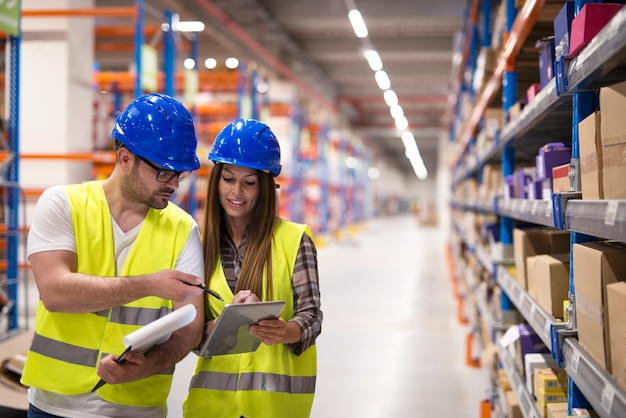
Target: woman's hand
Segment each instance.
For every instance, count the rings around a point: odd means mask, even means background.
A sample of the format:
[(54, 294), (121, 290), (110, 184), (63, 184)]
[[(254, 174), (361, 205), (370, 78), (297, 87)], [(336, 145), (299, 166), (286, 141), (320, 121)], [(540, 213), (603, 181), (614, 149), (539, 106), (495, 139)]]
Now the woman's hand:
[(259, 302), (260, 300), (256, 295), (249, 290), (240, 290), (234, 297), (231, 303), (235, 304), (238, 303), (242, 303)]
[(264, 344), (271, 345), (284, 342), (287, 331), (287, 323), (281, 318), (276, 319), (261, 320), (258, 324), (250, 325), (249, 330), (250, 334), (255, 336), (262, 340)]

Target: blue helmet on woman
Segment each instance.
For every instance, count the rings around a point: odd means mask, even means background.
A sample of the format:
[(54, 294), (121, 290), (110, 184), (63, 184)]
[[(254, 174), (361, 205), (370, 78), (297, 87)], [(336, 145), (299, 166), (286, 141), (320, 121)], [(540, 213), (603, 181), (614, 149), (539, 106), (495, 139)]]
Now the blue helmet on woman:
[(150, 93), (136, 98), (129, 103), (122, 113), (118, 116), (111, 134), (112, 138), (119, 141), (134, 154), (143, 157), (168, 170), (180, 172), (199, 169), (200, 165), (196, 152), (198, 142), (192, 117), (183, 104), (176, 99), (167, 95), (155, 93)]
[(232, 164), (269, 172), (274, 177), (278, 176), (281, 170), (280, 159), (280, 148), (277, 138), (269, 127), (264, 123), (254, 119), (237, 119), (222, 129), (215, 139), (213, 147), (209, 155), (209, 160), (218, 163)]

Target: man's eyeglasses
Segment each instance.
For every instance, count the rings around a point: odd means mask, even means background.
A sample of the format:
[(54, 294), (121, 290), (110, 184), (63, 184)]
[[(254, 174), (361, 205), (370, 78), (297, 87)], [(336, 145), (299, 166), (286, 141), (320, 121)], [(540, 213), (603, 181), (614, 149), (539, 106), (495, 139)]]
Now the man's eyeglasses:
[(150, 161), (140, 156), (135, 155), (140, 159), (147, 165), (157, 171), (156, 180), (162, 183), (166, 183), (177, 177), (179, 181), (183, 180), (192, 173), (189, 171), (177, 171), (167, 170), (160, 167), (154, 164)]

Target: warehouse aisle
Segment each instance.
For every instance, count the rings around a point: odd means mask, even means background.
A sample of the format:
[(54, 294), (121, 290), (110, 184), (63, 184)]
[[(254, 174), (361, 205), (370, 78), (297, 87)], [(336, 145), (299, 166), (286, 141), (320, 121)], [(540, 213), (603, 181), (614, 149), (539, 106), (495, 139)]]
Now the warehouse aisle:
[[(464, 361), (466, 327), (456, 321), (456, 309), (445, 262), (443, 234), (434, 228), (420, 227), (412, 215), (372, 220), (351, 238), (327, 244), (318, 251), (324, 320), (323, 331), (318, 340), (318, 383), (312, 418), (479, 417), (479, 401), (485, 397), (488, 385), (487, 372), (467, 367)], [(190, 355), (177, 368), (173, 393), (170, 398), (170, 418), (180, 417), (180, 404), (184, 398), (195, 359)]]

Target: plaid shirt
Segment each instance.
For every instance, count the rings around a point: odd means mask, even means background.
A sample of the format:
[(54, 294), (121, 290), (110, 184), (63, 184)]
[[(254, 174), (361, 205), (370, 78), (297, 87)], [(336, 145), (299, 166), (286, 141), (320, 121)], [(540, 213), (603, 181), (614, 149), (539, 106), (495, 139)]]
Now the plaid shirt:
[[(317, 266), (317, 254), (315, 246), (310, 237), (305, 233), (302, 238), (296, 259), (292, 280), (292, 284), (294, 291), (294, 317), (289, 321), (295, 323), (300, 327), (302, 338), (300, 342), (288, 344), (290, 351), (298, 356), (315, 343), (316, 338), (320, 334), (323, 317), (321, 306), (318, 271)], [(233, 293), (236, 286), (245, 253), (247, 238), (246, 231), (238, 249), (236, 249), (231, 239), (225, 234), (221, 235), (220, 251), (223, 269), (228, 283)]]

